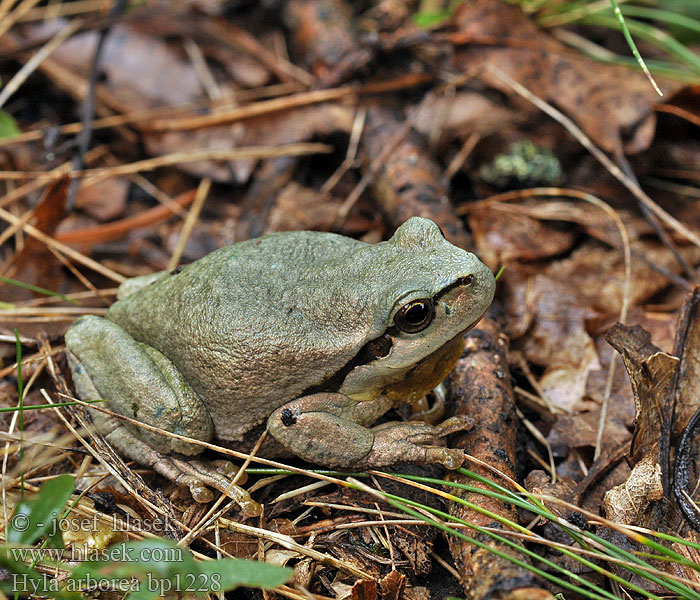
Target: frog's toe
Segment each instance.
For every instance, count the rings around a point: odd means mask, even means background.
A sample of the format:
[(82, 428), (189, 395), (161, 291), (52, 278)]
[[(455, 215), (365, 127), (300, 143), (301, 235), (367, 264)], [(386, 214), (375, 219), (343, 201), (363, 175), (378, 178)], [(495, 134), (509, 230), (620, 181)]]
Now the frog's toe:
[(188, 486), (190, 490), (192, 496), (195, 501), (199, 503), (207, 503), (213, 501), (214, 495), (210, 489), (205, 486), (202, 481), (195, 478), (192, 478), (192, 480)]
[(249, 493), (237, 485), (232, 485), (231, 471), (236, 470), (230, 461), (222, 460), (208, 461), (163, 453), (151, 447), (127, 429), (115, 418), (106, 416), (93, 410), (95, 421), (108, 442), (122, 454), (151, 468), (156, 472), (177, 484), (189, 488), (195, 501), (205, 503), (214, 500), (214, 495), (210, 488), (218, 490), (237, 502), (244, 513), (250, 516), (258, 516), (262, 511), (262, 507), (250, 497)]
[(435, 426), (437, 437), (441, 438), (448, 435), (462, 431), (466, 431), (472, 429), (475, 421), (472, 417), (465, 415), (456, 415), (445, 420), (441, 423)]
[[(232, 479), (238, 473), (239, 469), (235, 464), (228, 460), (222, 459), (214, 459), (209, 461), (209, 464), (220, 473), (230, 479)], [(238, 479), (238, 484), (245, 484), (247, 480), (247, 475), (244, 471)]]
[[(172, 462), (182, 475), (192, 477), (187, 480), (181, 479), (182, 483), (193, 489), (189, 482), (195, 482), (196, 492), (201, 497), (206, 497), (204, 492), (199, 488), (210, 487), (216, 489), (235, 501), (247, 516), (259, 516), (262, 512), (262, 506), (251, 498), (249, 493), (238, 485), (232, 483), (232, 478), (224, 475), (218, 470), (223, 462), (230, 461), (208, 461), (197, 459), (190, 459), (184, 460), (172, 457)], [(193, 498), (198, 501), (209, 502), (213, 497), (208, 500), (199, 500), (193, 491)]]
[(402, 462), (411, 463), (440, 464), (449, 469), (459, 468), (466, 459), (463, 450), (446, 448), (442, 444), (441, 436), (464, 429), (467, 424), (463, 419), (459, 418), (455, 420), (448, 419), (445, 426), (433, 426), (420, 422), (387, 423), (372, 429), (374, 436), (374, 442), (371, 450), (356, 466), (362, 468), (384, 466)]
[(429, 448), (436, 453), (436, 460), (432, 461), (441, 464), (447, 469), (454, 470), (462, 466), (466, 459), (464, 451), (458, 449), (442, 448)]

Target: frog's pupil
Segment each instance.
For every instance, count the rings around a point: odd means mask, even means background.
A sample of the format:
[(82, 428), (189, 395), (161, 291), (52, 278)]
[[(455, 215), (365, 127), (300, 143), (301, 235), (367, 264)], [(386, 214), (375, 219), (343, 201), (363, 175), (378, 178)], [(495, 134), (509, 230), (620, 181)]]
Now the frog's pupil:
[(407, 322), (414, 324), (418, 324), (422, 322), (427, 315), (427, 305), (423, 302), (415, 302), (406, 312), (405, 317)]

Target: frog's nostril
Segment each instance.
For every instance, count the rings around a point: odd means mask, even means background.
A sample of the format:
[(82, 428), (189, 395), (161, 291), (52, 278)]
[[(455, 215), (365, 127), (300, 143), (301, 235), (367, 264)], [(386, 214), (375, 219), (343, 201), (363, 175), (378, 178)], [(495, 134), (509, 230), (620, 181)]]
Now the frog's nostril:
[(473, 275), (469, 274), (469, 275), (464, 276), (460, 281), (461, 284), (467, 286), (471, 284), (473, 280)]

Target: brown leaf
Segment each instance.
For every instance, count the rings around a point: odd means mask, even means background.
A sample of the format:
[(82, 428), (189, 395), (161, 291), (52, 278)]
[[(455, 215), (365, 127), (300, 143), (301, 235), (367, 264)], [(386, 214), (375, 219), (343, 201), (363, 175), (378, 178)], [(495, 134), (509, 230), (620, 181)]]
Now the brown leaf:
[[(595, 448), (599, 424), (599, 410), (595, 410), (572, 415), (562, 415), (557, 418), (554, 428), (570, 448)], [(616, 414), (609, 414), (606, 424), (606, 434), (603, 440), (603, 452), (607, 452), (623, 444), (630, 436), (625, 419), (620, 419)]]
[(661, 467), (656, 459), (656, 453), (652, 452), (646, 455), (636, 464), (627, 480), (622, 484), (606, 492), (603, 503), (603, 509), (607, 518), (615, 522), (646, 527), (649, 526), (649, 516), (647, 510), (652, 502), (657, 502), (664, 497), (664, 493), (661, 478)]
[(379, 583), (381, 591), (381, 596), (382, 600), (399, 600), (402, 591), (405, 586), (406, 580), (406, 576), (395, 570), (392, 570), (391, 572), (381, 579)]
[[(163, 133), (144, 133), (144, 139), (148, 153), (155, 156), (176, 152), (185, 152), (204, 149), (226, 150), (242, 146), (264, 145), (271, 146), (307, 141), (314, 137), (322, 136), (337, 132), (349, 133), (352, 126), (353, 112), (347, 107), (336, 104), (321, 104), (288, 111), (284, 111), (239, 122), (187, 131), (175, 131)], [(250, 178), (257, 161), (253, 160), (237, 160), (227, 164), (220, 161), (200, 161), (183, 164), (178, 167), (184, 171), (194, 175), (211, 177), (214, 181), (245, 183)]]
[(269, 220), (265, 233), (277, 231), (306, 230), (312, 230), (331, 231), (342, 202), (314, 189), (303, 187), (295, 182), (291, 182), (281, 190), (270, 213)]
[(487, 135), (517, 121), (516, 113), (505, 107), (499, 105), (483, 94), (470, 91), (460, 91), (453, 95), (440, 94), (434, 93), (428, 94), (412, 112), (411, 117), (417, 130), (428, 139), (435, 140), (441, 145), (457, 138), (465, 138), (471, 134)]
[(508, 312), (513, 312), (530, 325), (521, 345), (527, 359), (546, 368), (540, 383), (548, 400), (566, 411), (573, 409), (585, 394), (587, 378), (590, 372), (600, 368), (595, 344), (586, 327), (586, 319), (595, 313), (582, 302), (576, 291), (573, 277), (559, 281), (543, 273), (527, 279), (511, 278), (512, 271), (508, 269), (505, 277), (509, 288), (508, 301)]
[(377, 582), (374, 580), (357, 580), (352, 587), (350, 596), (351, 600), (376, 600), (378, 596), (377, 591)]
[(663, 352), (651, 343), (651, 335), (639, 326), (629, 328), (617, 324), (605, 335), (606, 339), (622, 356), (633, 390), (635, 406), (635, 428), (630, 456), (634, 465), (654, 449), (659, 447), (664, 419), (668, 418), (664, 411), (667, 400), (670, 396), (678, 362), (678, 358)]
[(499, 205), (487, 204), (469, 211), (469, 222), (479, 256), (493, 271), (501, 265), (507, 264), (514, 260), (532, 261), (562, 254), (571, 248), (576, 238), (576, 233), (572, 230), (566, 230), (541, 220), (533, 218), (518, 211), (518, 207), (510, 207), (506, 210), (499, 210)]
[(123, 214), (126, 204), (126, 198), (129, 187), (129, 181), (125, 178), (116, 177), (114, 178), (104, 179), (92, 185), (83, 184), (78, 189), (75, 202), (75, 207), (80, 209), (92, 216), (100, 222), (106, 222), (117, 218)]
[[(137, 31), (127, 24), (113, 25), (104, 45), (100, 67), (106, 77), (104, 83), (118, 101), (133, 110), (157, 106), (167, 106), (183, 104), (203, 97), (202, 88), (193, 65), (182, 59), (174, 49), (160, 38)], [(64, 43), (52, 55), (52, 59), (77, 74), (83, 75), (89, 72), (98, 32), (87, 32), (75, 36)], [(31, 28), (30, 39), (43, 37), (65, 26), (66, 22), (61, 19)]]
[[(29, 236), (25, 241), (24, 246), (20, 252), (14, 256), (10, 271), (3, 274), (27, 283), (59, 291), (63, 280), (60, 276), (61, 266), (48, 249), (45, 244)], [(35, 210), (35, 217), (34, 226), (49, 236), (53, 236), (58, 226), (64, 218), (70, 185), (70, 181), (66, 176), (50, 184)], [(37, 294), (23, 289), (5, 284), (0, 284), (3, 289), (3, 300), (8, 301), (14, 301), (31, 297)]]
[[(682, 313), (676, 344), (677, 358), (661, 353), (650, 342), (649, 335), (641, 329), (625, 330), (618, 326), (611, 332), (609, 339), (622, 353), (633, 384), (638, 415), (633, 456), (659, 464), (663, 470), (661, 476), (666, 492), (670, 493), (668, 468), (672, 461), (672, 446), (678, 443), (675, 465), (673, 488), (677, 503), (694, 528), (700, 523), (695, 510), (684, 496), (684, 492), (692, 493), (691, 481), (698, 473), (697, 458), (688, 454), (693, 446), (692, 436), (697, 434), (692, 428), (700, 402), (698, 396), (700, 380), (700, 320), (698, 313), (700, 302), (700, 289), (696, 288), (688, 297)], [(669, 528), (674, 526), (672, 516), (657, 508), (645, 521), (645, 526), (654, 516), (656, 521), (662, 522)]]
[[(463, 71), (472, 71), (478, 64), (488, 63), (497, 67), (541, 98), (556, 105), (575, 120), (597, 145), (609, 153), (624, 148), (628, 153), (638, 152), (648, 147), (654, 134), (655, 122), (653, 106), (658, 96), (642, 73), (619, 66), (602, 64), (573, 53), (545, 32), (538, 29), (519, 7), (497, 0), (476, 0), (460, 4), (455, 16), (458, 33), (454, 39), (467, 43), (472, 40), (477, 43), (460, 48), (455, 57), (456, 66)], [(514, 93), (494, 76), (485, 71), (480, 77), (488, 84), (509, 94)], [(669, 93), (678, 88), (680, 84), (663, 81), (664, 90)]]

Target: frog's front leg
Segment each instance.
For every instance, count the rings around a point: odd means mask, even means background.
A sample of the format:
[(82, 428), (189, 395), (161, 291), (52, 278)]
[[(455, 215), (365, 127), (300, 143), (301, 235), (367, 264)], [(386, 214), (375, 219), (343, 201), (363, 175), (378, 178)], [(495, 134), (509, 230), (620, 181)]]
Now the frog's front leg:
[[(67, 354), (78, 395), (84, 400), (106, 399), (110, 409), (119, 414), (169, 432), (203, 441), (211, 441), (214, 434), (214, 426), (207, 408), (169, 359), (152, 347), (136, 341), (120, 326), (106, 319), (87, 315), (76, 321), (65, 334)], [(211, 465), (205, 461), (189, 458), (202, 452), (200, 446), (125, 423), (98, 411), (92, 411), (94, 419), (109, 442), (122, 454), (153, 469), (178, 484), (188, 486), (197, 501), (208, 501), (212, 496), (206, 485), (226, 492), (245, 508), (247, 502), (252, 501), (247, 493), (236, 486), (230, 487), (230, 472), (224, 472), (218, 463)]]
[(391, 403), (384, 398), (366, 402), (357, 402), (341, 394), (333, 393), (318, 393), (292, 401), (277, 409), (268, 419), (268, 427), (272, 435), (293, 453), (308, 461), (333, 467), (360, 469), (392, 465), (396, 463), (438, 463), (450, 468), (457, 468), (464, 462), (464, 454), (461, 450), (444, 448), (441, 444), (441, 438), (451, 433), (471, 428), (472, 420), (465, 417), (453, 417), (436, 426), (420, 422), (389, 422), (373, 428), (363, 426), (374, 421), (391, 407)]

